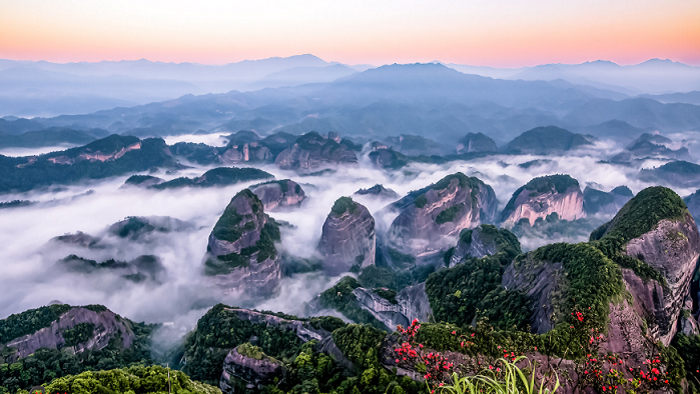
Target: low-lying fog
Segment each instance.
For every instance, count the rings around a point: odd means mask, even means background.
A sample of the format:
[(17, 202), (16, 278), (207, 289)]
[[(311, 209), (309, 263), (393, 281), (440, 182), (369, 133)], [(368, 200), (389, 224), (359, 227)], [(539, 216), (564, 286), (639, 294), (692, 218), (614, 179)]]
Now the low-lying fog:
[[(187, 188), (159, 191), (122, 187), (127, 175), (89, 184), (55, 188), (50, 191), (1, 196), (3, 201), (29, 200), (41, 203), (0, 211), (0, 261), (3, 267), (0, 281), (0, 318), (57, 300), (74, 305), (103, 304), (117, 313), (137, 321), (156, 322), (177, 321), (190, 326), (214, 303), (222, 301), (232, 305), (242, 305), (237, 299), (227, 299), (207, 283), (202, 270), (208, 235), (229, 201), (239, 191), (255, 182), (220, 188)], [(413, 164), (394, 172), (375, 169), (364, 154), (358, 167), (339, 168), (335, 173), (319, 176), (302, 176), (268, 165), (259, 167), (275, 175), (277, 179), (291, 178), (301, 184), (309, 198), (300, 208), (270, 214), (276, 219), (292, 223), (296, 228), (283, 228), (281, 249), (300, 257), (312, 257), (321, 234), (322, 225), (334, 202), (339, 196), (349, 196), (359, 189), (380, 183), (402, 195), (435, 182), (447, 175), (458, 171), (478, 177), (494, 188), (502, 209), (515, 190), (537, 176), (559, 173), (569, 174), (580, 182), (582, 190), (587, 184), (606, 191), (625, 184), (635, 193), (650, 185), (635, 179), (638, 168), (598, 163), (620, 150), (608, 142), (600, 142), (583, 156), (546, 157), (550, 162), (525, 169), (517, 165), (544, 157), (499, 155), (467, 162), (453, 162), (443, 165)], [(166, 269), (165, 280), (135, 283), (109, 274), (68, 273), (56, 266), (57, 261), (73, 253), (100, 262), (110, 259), (128, 261), (146, 253), (158, 256)], [(337, 280), (313, 273), (285, 279), (277, 297), (251, 306), (263, 309), (299, 313), (301, 305)], [(106, 235), (106, 227), (129, 216), (168, 216), (190, 223), (191, 227), (167, 233), (156, 233), (144, 240), (134, 241)], [(102, 248), (79, 248), (49, 241), (54, 237), (78, 231), (103, 238)], [(545, 244), (558, 241), (578, 242), (587, 240), (587, 235), (571, 239), (520, 239), (525, 250)], [(392, 201), (377, 200), (369, 196), (353, 197), (375, 214)], [(198, 166), (172, 175), (155, 174), (168, 180), (177, 176), (198, 176), (209, 168)], [(179, 136), (168, 143), (183, 140), (215, 144), (219, 136)], [(378, 230), (388, 227), (393, 214), (376, 217)], [(693, 193), (691, 189), (676, 189), (681, 196)], [(642, 165), (646, 167), (662, 164), (649, 161)]]

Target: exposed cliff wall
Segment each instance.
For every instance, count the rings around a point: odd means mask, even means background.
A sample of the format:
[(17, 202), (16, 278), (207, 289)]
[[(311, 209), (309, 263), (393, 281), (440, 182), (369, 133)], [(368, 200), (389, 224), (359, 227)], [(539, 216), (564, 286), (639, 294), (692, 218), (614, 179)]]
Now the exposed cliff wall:
[(79, 324), (86, 323), (94, 325), (94, 330), (87, 340), (70, 346), (72, 352), (78, 353), (87, 350), (98, 350), (107, 346), (110, 339), (117, 335), (121, 335), (124, 348), (130, 347), (135, 337), (134, 333), (129, 322), (106, 309), (99, 311), (82, 307), (73, 307), (48, 326), (40, 329), (33, 333), (13, 339), (5, 344), (8, 347), (14, 347), (17, 351), (11, 357), (12, 361), (29, 356), (41, 348), (61, 349), (67, 346), (63, 334)]
[(305, 192), (299, 184), (289, 179), (272, 181), (255, 185), (250, 187), (251, 191), (260, 199), (264, 206), (264, 210), (268, 212), (286, 207), (299, 206), (306, 198)]
[(520, 249), (519, 242), (516, 236), (506, 229), (499, 229), (495, 226), (487, 224), (483, 224), (473, 229), (465, 229), (460, 233), (459, 240), (449, 259), (448, 266), (451, 267), (462, 261), (463, 259), (471, 257), (480, 258), (490, 255), (494, 255), (500, 249), (512, 245), (517, 245), (517, 249)]
[(492, 188), (476, 178), (470, 178), (460, 172), (449, 176), (428, 187), (411, 193), (391, 206), (400, 213), (392, 223), (386, 236), (387, 246), (389, 250), (387, 258), (392, 261), (392, 250), (421, 259), (434, 256), (453, 245), (454, 239), (462, 229), (475, 227), (484, 222), (493, 221), (497, 204), (496, 196)]
[(243, 292), (252, 296), (262, 296), (271, 294), (277, 286), (281, 277), (281, 270), (277, 260), (278, 256), (274, 243), (280, 240), (279, 228), (275, 222), (265, 214), (262, 202), (249, 189), (244, 189), (233, 198), (216, 224), (209, 237), (204, 273), (211, 277), (212, 281), (226, 293)]
[(531, 226), (539, 218), (545, 219), (549, 215), (556, 212), (559, 218), (569, 221), (586, 217), (583, 195), (576, 180), (567, 175), (553, 175), (535, 178), (522, 187), (516, 190), (500, 216), (500, 221), (504, 227), (511, 227), (522, 219), (528, 219)]
[(406, 328), (415, 318), (421, 321), (428, 321), (432, 315), (432, 311), (428, 297), (425, 291), (425, 283), (421, 283), (403, 289), (396, 294), (393, 300), (389, 300), (381, 296), (375, 291), (362, 288), (356, 288), (353, 292), (359, 307), (367, 311), (391, 330), (395, 330), (397, 325), (401, 325)]
[(375, 264), (376, 245), (375, 228), (375, 221), (367, 208), (348, 197), (341, 197), (335, 203), (326, 219), (323, 226), (322, 235), (318, 248), (324, 260), (323, 269), (328, 275), (335, 275), (349, 271), (351, 267), (356, 266), (361, 268)]
[(279, 379), (283, 377), (285, 369), (282, 363), (274, 359), (263, 354), (260, 349), (247, 344), (240, 345), (229, 352), (226, 357), (223, 364), (223, 372), (220, 379), (219, 387), (223, 393), (231, 393), (238, 392), (235, 388), (236, 385), (244, 385), (246, 389), (261, 390), (266, 385), (274, 383), (275, 378)]

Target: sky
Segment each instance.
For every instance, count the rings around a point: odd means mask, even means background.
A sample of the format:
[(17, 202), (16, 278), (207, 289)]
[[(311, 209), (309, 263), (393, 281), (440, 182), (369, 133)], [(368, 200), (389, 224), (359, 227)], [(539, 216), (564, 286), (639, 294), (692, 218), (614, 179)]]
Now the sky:
[(56, 62), (147, 59), (153, 61), (222, 64), (244, 60), (311, 53), (326, 60), (354, 64), (380, 64), (439, 61), (450, 63), (504, 67), (518, 67), (549, 63), (577, 63), (596, 60), (609, 60), (621, 64), (636, 64), (652, 58), (669, 59), (700, 66), (700, 0), (541, 0), (528, 2), (520, 0), (441, 0), (361, 0), (349, 1), (307, 0), (203, 0), (195, 1), (173, 0), (21, 0), (0, 0), (0, 58), (18, 60), (46, 60)]

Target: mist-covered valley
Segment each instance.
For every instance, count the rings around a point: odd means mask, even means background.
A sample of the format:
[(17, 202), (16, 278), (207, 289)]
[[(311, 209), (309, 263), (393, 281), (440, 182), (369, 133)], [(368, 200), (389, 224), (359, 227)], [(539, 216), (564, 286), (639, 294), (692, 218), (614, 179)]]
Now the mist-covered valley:
[[(571, 355), (569, 344), (624, 355), (634, 378), (648, 357), (664, 358), (664, 369), (678, 375), (670, 386), (688, 378), (672, 368), (677, 360), (657, 348), (682, 349), (678, 342), (699, 339), (697, 261), (700, 254), (700, 234), (693, 218), (700, 213), (700, 107), (691, 103), (640, 96), (639, 68), (628, 72), (625, 88), (609, 89), (610, 76), (588, 85), (579, 73), (575, 82), (546, 78), (533, 80), (472, 76), (438, 64), (414, 64), (365, 69), (321, 83), (201, 95), (82, 114), (30, 119), (9, 117), (0, 120), (0, 318), (0, 365), (64, 357), (82, 365), (74, 373), (143, 364), (175, 366), (197, 382), (213, 385), (228, 393), (274, 386), (283, 392), (366, 392), (419, 393), (426, 382), (434, 387), (449, 380), (403, 358), (394, 345), (416, 341), (395, 326), (425, 325), (424, 345), (451, 357), (449, 372), (478, 373), (473, 361), (484, 355), (493, 363), (501, 352), (486, 347), (496, 339), (515, 352), (548, 363), (568, 359), (566, 392), (574, 393), (583, 379), (577, 365), (587, 353)], [(0, 375), (13, 390), (44, 382), (44, 374), (20, 384), (12, 371), (0, 369)], [(304, 375), (299, 364), (307, 356), (329, 368)], [(643, 93), (670, 92), (678, 87), (666, 80)], [(588, 340), (590, 329), (612, 334), (608, 337)], [(74, 341), (76, 326), (91, 333)], [(584, 330), (581, 339), (567, 332), (567, 327)], [(316, 391), (301, 391), (315, 379)], [(371, 370), (379, 376), (358, 380)]]

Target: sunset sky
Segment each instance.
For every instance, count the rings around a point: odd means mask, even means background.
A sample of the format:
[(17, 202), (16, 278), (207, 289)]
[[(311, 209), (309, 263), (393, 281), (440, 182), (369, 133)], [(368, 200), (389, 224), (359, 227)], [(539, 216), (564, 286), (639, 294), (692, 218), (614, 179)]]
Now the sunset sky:
[(700, 1), (696, 0), (543, 0), (528, 2), (520, 0), (461, 0), (457, 1), (381, 0), (332, 1), (326, 0), (185, 1), (179, 0), (60, 0), (0, 0), (0, 58), (20, 60), (45, 60), (59, 62), (148, 59), (154, 61), (222, 64), (243, 60), (311, 53), (326, 60), (354, 64), (374, 64), (439, 61), (464, 64), (515, 67), (549, 63), (577, 63), (601, 59), (623, 64), (634, 64), (653, 58), (670, 59), (700, 66)]

